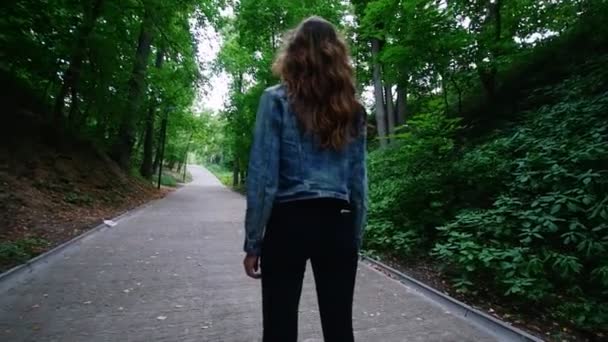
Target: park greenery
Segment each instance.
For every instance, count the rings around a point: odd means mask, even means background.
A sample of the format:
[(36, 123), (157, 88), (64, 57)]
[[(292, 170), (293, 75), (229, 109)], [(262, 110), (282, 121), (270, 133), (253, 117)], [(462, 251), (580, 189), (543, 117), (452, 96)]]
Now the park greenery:
[(164, 159), (169, 167), (177, 167), (184, 163), (188, 148), (204, 134), (204, 123), (192, 109), (192, 103), (204, 80), (196, 60), (196, 47), (192, 31), (198, 27), (218, 22), (222, 1), (162, 1), (158, 0), (132, 1), (96, 0), (92, 1), (58, 0), (29, 1), (25, 0), (3, 4), (3, 17), (0, 21), (0, 42), (3, 51), (0, 57), (0, 72), (9, 92), (7, 96), (17, 107), (36, 107), (37, 112), (44, 112), (44, 117), (69, 134), (89, 139), (106, 152), (126, 171), (139, 173), (150, 179), (160, 160), (161, 144), (165, 141)]
[[(591, 339), (608, 334), (608, 104), (608, 2), (604, 0), (230, 0), (92, 0), (22, 0), (1, 5), (5, 14), (0, 20), (0, 74), (8, 89), (5, 96), (15, 108), (28, 108), (65, 135), (86, 139), (114, 160), (124, 171), (150, 180), (162, 161), (179, 171), (193, 152), (234, 187), (242, 187), (246, 178), (252, 129), (261, 93), (278, 82), (270, 67), (286, 32), (308, 16), (319, 15), (336, 24), (351, 47), (358, 88), (369, 115), (370, 212), (364, 247), (366, 253), (403, 260), (432, 260), (460, 294), (500, 299), (505, 303), (566, 326)], [(223, 74), (230, 82), (224, 109), (214, 112), (194, 106), (200, 93), (214, 91), (208, 77)], [(197, 36), (204, 30), (214, 30), (221, 38), (221, 49), (212, 63), (199, 62)], [(3, 253), (16, 253), (6, 246)]]
[(571, 327), (590, 337), (608, 326), (608, 111), (607, 33), (608, 7), (604, 1), (460, 0), (433, 1), (427, 0), (322, 1), (241, 0), (234, 5), (234, 14), (221, 29), (223, 44), (215, 64), (230, 76), (231, 86), (227, 107), (214, 121), (220, 132), (208, 160), (232, 170), (234, 186), (244, 183), (253, 121), (261, 91), (279, 81), (269, 71), (283, 34), (308, 15), (320, 15), (336, 23), (351, 46), (358, 84), (370, 114), (370, 212), (364, 247), (367, 253), (405, 260), (430, 258), (442, 268), (456, 290), (465, 295), (503, 298), (503, 302)]

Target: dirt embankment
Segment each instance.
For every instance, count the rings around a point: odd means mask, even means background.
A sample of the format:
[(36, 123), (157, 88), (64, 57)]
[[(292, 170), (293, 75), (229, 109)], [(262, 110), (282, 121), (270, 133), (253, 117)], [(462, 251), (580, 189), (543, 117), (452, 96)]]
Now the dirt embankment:
[(102, 219), (109, 219), (127, 210), (164, 195), (168, 190), (159, 191), (145, 181), (126, 174), (111, 160), (91, 143), (64, 132), (59, 132), (50, 125), (42, 122), (32, 115), (25, 112), (14, 116), (0, 131), (0, 271), (6, 269), (67, 240), (100, 223)]

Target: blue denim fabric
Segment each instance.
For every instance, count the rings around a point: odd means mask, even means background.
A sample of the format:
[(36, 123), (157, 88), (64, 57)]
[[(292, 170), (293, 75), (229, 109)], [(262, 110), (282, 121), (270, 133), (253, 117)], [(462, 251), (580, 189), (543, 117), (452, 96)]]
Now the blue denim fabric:
[(334, 198), (348, 201), (352, 207), (358, 247), (360, 247), (363, 228), (366, 220), (367, 202), (366, 141), (363, 119), (361, 127), (363, 133), (342, 150), (322, 149), (316, 144), (314, 135), (301, 133), (296, 116), (290, 111), (284, 86), (278, 85), (265, 90), (260, 100), (255, 125), (253, 143), (251, 148), (247, 180), (247, 208), (245, 222), (245, 239), (244, 250), (249, 254), (260, 255), (265, 226), (269, 219), (273, 204), (297, 200), (324, 198)]

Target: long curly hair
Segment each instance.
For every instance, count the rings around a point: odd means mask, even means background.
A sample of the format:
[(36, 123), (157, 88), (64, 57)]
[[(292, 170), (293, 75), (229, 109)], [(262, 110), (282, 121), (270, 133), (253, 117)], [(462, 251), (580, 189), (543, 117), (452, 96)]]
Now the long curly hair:
[(288, 33), (284, 45), (278, 54), (273, 66), (273, 71), (285, 84), (291, 108), (295, 113), (303, 130), (316, 136), (322, 148), (341, 149), (360, 133), (359, 122), (362, 114), (362, 107), (356, 98), (355, 82), (347, 44), (331, 23), (322, 18), (314, 16), (302, 21), (296, 29)]

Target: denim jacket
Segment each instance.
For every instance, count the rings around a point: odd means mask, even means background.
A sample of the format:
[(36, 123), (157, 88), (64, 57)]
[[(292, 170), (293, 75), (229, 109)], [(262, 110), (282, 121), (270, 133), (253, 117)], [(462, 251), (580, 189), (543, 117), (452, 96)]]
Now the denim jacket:
[(256, 118), (253, 141), (250, 154), (247, 182), (247, 208), (245, 222), (245, 239), (244, 250), (249, 254), (260, 255), (265, 226), (270, 216), (273, 204), (297, 200), (321, 198), (334, 198), (348, 201), (353, 212), (358, 247), (360, 247), (362, 233), (366, 218), (367, 206), (367, 177), (365, 160), (366, 154), (365, 120), (362, 120), (362, 134), (341, 150), (321, 149), (312, 134), (302, 133), (298, 126), (298, 120), (290, 109), (284, 86), (278, 85), (265, 90), (261, 97)]

